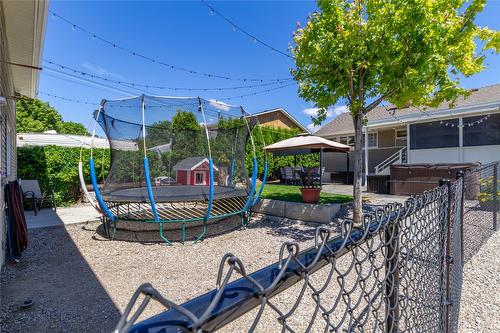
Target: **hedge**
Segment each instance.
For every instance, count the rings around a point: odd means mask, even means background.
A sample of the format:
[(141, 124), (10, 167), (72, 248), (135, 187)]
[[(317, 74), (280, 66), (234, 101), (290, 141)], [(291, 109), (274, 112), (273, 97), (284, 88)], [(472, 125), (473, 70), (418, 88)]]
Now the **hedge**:
[[(18, 161), (18, 177), (22, 179), (38, 179), (42, 191), (52, 188), (55, 193), (56, 204), (64, 206), (74, 203), (81, 199), (81, 192), (79, 183), (78, 168), (78, 164), (80, 157), (80, 148), (72, 148), (53, 146), (37, 146), (33, 147), (19, 147), (17, 151)], [(109, 168), (109, 149), (94, 149), (94, 158), (96, 165), (96, 174), (99, 180), (106, 178)], [(90, 149), (83, 149), (84, 175), (88, 185), (90, 182), (88, 163), (90, 156)]]

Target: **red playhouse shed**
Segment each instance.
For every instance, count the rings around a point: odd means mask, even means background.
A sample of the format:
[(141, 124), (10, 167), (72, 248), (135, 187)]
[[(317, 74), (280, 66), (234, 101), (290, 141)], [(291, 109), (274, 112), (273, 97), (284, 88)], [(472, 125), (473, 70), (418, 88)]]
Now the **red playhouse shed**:
[[(175, 165), (174, 164), (173, 170), (176, 171), (176, 183), (180, 185), (209, 185), (209, 162), (208, 158), (204, 157), (190, 157), (184, 159), (180, 161)], [(218, 171), (218, 169), (214, 164), (214, 171)]]

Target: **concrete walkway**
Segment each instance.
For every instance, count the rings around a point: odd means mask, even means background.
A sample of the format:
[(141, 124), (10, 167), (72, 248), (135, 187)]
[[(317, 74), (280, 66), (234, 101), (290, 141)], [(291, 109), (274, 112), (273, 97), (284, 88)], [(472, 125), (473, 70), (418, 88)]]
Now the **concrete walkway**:
[(26, 220), (28, 229), (34, 229), (39, 228), (59, 226), (71, 224), (83, 223), (89, 221), (95, 221), (99, 220), (99, 215), (93, 207), (89, 205), (78, 205), (80, 206), (65, 207), (57, 208), (57, 212), (52, 209), (45, 208), (38, 212), (38, 216), (35, 216), (34, 211), (25, 211)]
[[(362, 196), (367, 199), (371, 202), (378, 204), (387, 204), (396, 202), (403, 203), (409, 196), (401, 196), (386, 194), (379, 194), (375, 193), (363, 192)], [(353, 195), (353, 185), (333, 184), (323, 184), (323, 192), (338, 194)]]

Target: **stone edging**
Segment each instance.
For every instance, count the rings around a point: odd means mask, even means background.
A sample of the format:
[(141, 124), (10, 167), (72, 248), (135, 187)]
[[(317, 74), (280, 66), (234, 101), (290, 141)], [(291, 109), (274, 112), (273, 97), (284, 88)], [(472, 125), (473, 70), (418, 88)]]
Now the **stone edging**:
[(265, 199), (261, 199), (252, 209), (253, 212), (283, 218), (307, 222), (326, 223), (324, 224), (330, 223), (340, 210), (342, 204), (311, 204), (296, 202), (290, 202), (278, 200)]

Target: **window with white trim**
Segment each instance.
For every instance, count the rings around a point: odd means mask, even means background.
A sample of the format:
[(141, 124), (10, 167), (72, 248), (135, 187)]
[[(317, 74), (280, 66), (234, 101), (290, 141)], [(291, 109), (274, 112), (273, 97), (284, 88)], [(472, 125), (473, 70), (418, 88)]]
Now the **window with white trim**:
[(354, 136), (342, 136), (340, 137), (338, 142), (343, 144), (351, 146), (355, 146), (355, 143)]
[(405, 129), (399, 129), (395, 130), (395, 142), (396, 146), (406, 146), (407, 144), (407, 130)]
[(201, 171), (196, 171), (195, 174), (195, 184), (198, 185), (204, 185), (205, 183), (205, 172)]
[(378, 133), (376, 132), (372, 132), (374, 133), (368, 133), (368, 147), (370, 148), (377, 147), (378, 145)]

